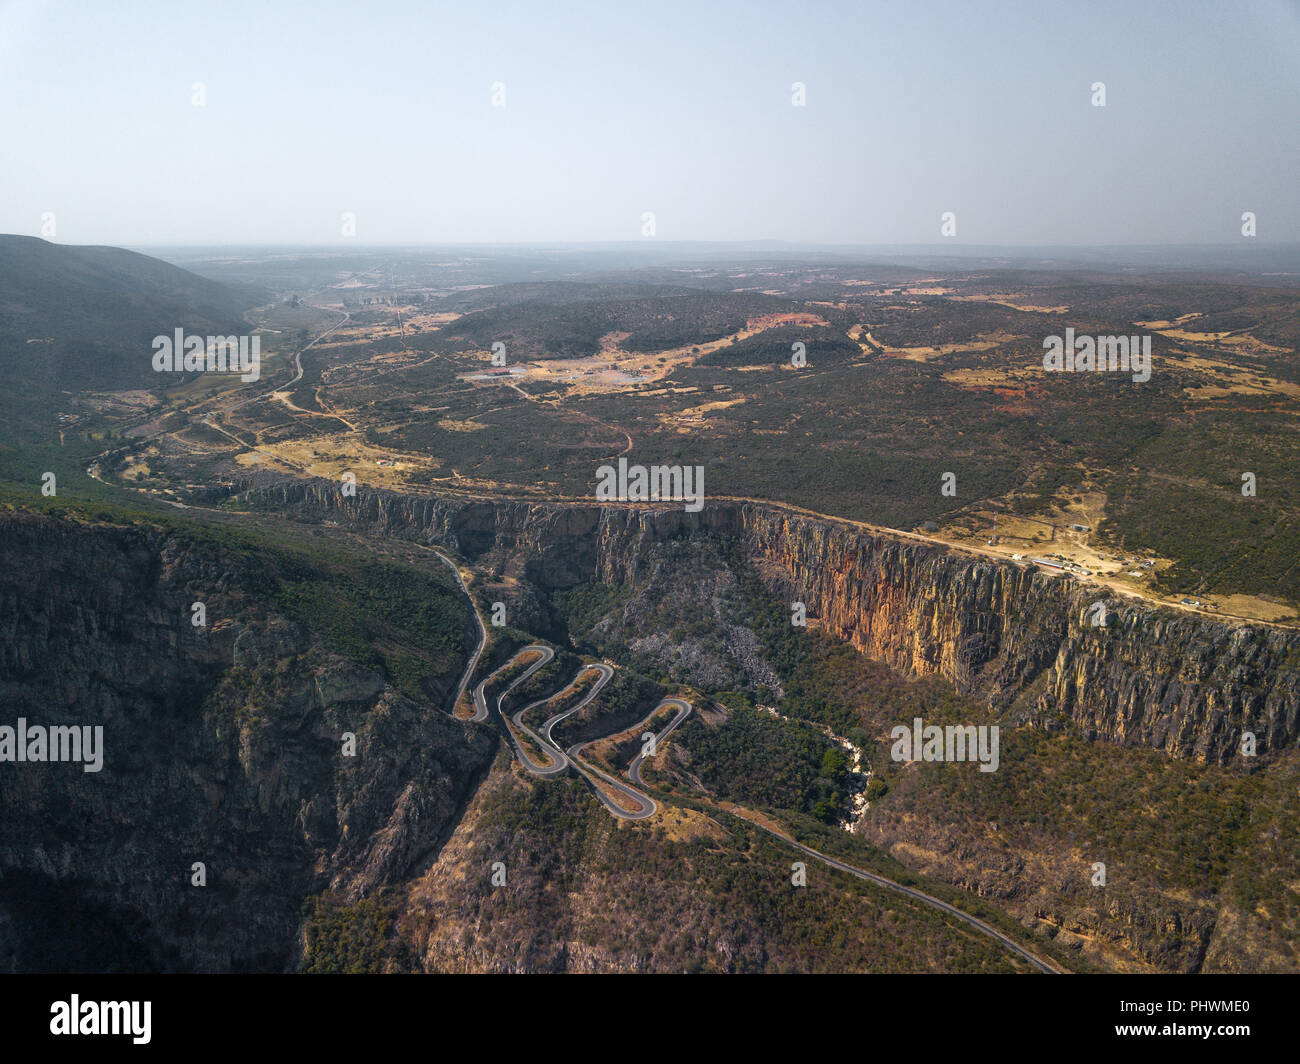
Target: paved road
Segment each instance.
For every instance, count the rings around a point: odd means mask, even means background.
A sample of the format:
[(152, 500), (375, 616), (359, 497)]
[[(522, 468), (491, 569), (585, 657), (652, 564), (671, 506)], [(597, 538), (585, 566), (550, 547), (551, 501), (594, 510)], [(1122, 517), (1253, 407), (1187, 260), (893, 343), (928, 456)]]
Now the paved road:
[[(517, 711), (511, 718), (511, 723), (535, 742), (549, 758), (551, 763), (545, 766), (535, 763), (524, 746), (520, 745), (512, 731), (511, 738), (521, 762), (528, 771), (541, 778), (555, 778), (568, 772), (569, 762), (567, 756), (558, 747), (551, 735), (551, 729), (557, 724), (589, 704), (599, 693), (614, 675), (614, 670), (606, 664), (590, 664), (581, 669), (571, 682), (559, 692), (537, 701)], [(523, 722), (524, 715), (531, 710), (572, 689), (585, 673), (596, 670), (601, 676), (581, 701), (567, 710), (553, 716), (544, 723), (539, 734)]]
[[(513, 721), (544, 748), (555, 763), (549, 769), (535, 765), (516, 741), (515, 747), (522, 763), (536, 776), (547, 778), (563, 775), (569, 764), (589, 781), (596, 796), (610, 813), (621, 819), (644, 820), (657, 813), (658, 805), (651, 797), (592, 765), (580, 756), (583, 748), (596, 740), (575, 744), (561, 755), (552, 736), (554, 726), (590, 702), (613, 674), (611, 667), (601, 664), (587, 666), (583, 671), (594, 668), (602, 670), (601, 680), (578, 705), (545, 721), (540, 736), (522, 724), (521, 718), (529, 710), (547, 701), (533, 703), (514, 715)], [(869, 872), (822, 853), (733, 810), (735, 814), (778, 840), (827, 865), (887, 890), (907, 896), (954, 917), (1023, 959), (1039, 972), (1059, 975), (1060, 969), (1027, 949), (1007, 935), (976, 917), (923, 891), (904, 885), (877, 873)], [(691, 703), (681, 698), (667, 698), (655, 707), (645, 719), (623, 732), (636, 731), (644, 727), (665, 707), (677, 708), (676, 716), (655, 736), (654, 748), (658, 753), (665, 738), (692, 713)], [(639, 773), (645, 754), (638, 754), (629, 766), (626, 774), (637, 786), (646, 786)], [(627, 802), (626, 806), (619, 804), (598, 784), (597, 780)], [(581, 671), (569, 687), (581, 676)]]
[[(551, 778), (564, 774), (570, 766), (587, 777), (597, 798), (613, 816), (630, 820), (643, 820), (653, 815), (659, 807), (653, 799), (582, 760), (581, 751), (588, 743), (578, 743), (561, 753), (550, 734), (556, 725), (589, 703), (613, 676), (613, 668), (601, 663), (585, 666), (571, 682), (570, 687), (589, 669), (598, 669), (602, 676), (579, 704), (543, 723), (541, 736), (522, 723), (522, 715), (553, 697), (529, 704), (514, 715), (513, 723), (537, 742), (555, 762), (550, 768), (535, 765), (511, 733), (511, 741), (524, 766), (537, 777)], [(825, 864), (890, 891), (907, 896), (946, 913), (996, 941), (1044, 974), (1060, 974), (1061, 969), (1036, 955), (985, 922), (929, 894), (825, 855), (733, 809), (732, 813), (780, 841)], [(469, 719), (480, 724), (489, 716), (485, 695), (486, 685), (528, 651), (538, 651), (539, 659), (520, 674), (497, 698), (497, 709), (504, 719), (503, 697), (555, 657), (553, 649), (539, 643), (523, 648), (478, 685), (474, 692), (475, 714)], [(435, 548), (430, 548), (452, 569), (472, 608), (480, 630), (480, 641), (460, 682), (455, 707), (474, 672), (486, 642), (486, 630), (475, 602), (454, 562)], [(626, 732), (645, 726), (664, 706), (676, 706), (679, 712), (655, 738), (656, 753), (662, 746), (662, 741), (692, 713), (691, 703), (679, 698), (667, 698), (657, 705), (644, 720)], [(594, 781), (596, 776), (637, 808), (631, 812), (612, 801)], [(626, 770), (631, 781), (645, 787), (639, 771), (645, 755), (639, 753)]]
[(587, 705), (615, 674), (613, 668), (603, 663), (594, 663), (586, 666), (580, 671), (569, 686), (572, 687), (581, 677), (583, 672), (594, 670), (600, 671), (601, 676), (590, 692), (576, 705), (549, 718), (543, 723), (541, 734), (549, 746), (559, 749), (552, 734), (554, 727)]
[(1060, 974), (1060, 969), (1034, 954), (1009, 937), (983, 921), (949, 904), (922, 891), (903, 885), (876, 873), (868, 872), (821, 853), (733, 809), (732, 813), (784, 843), (829, 866), (875, 884), (885, 889), (908, 896), (951, 915), (994, 940), (1029, 963), (1040, 972), (1047, 974)]
[[(582, 759), (581, 750), (593, 740), (572, 745), (567, 751), (560, 750), (553, 736), (554, 728), (590, 703), (612, 679), (615, 669), (604, 663), (586, 664), (559, 694), (574, 687), (585, 673), (595, 671), (600, 674), (597, 681), (577, 704), (550, 717), (536, 731), (523, 721), (527, 713), (555, 698), (555, 693), (529, 704), (508, 717), (503, 707), (504, 699), (510, 692), (554, 657), (554, 651), (541, 643), (523, 648), (474, 689), (475, 713), (471, 721), (482, 722), (488, 719), (489, 711), (486, 699), (486, 687), (492, 680), (518, 662), (520, 657), (531, 651), (540, 653), (539, 659), (521, 673), (496, 697), (496, 707), (519, 762), (530, 774), (543, 779), (557, 778), (568, 773), (571, 768), (586, 778), (596, 796), (611, 814), (622, 819), (639, 820), (652, 816), (658, 809), (657, 803), (647, 795)], [(643, 721), (626, 731), (642, 728), (664, 707), (672, 706), (678, 709), (676, 716), (655, 738), (656, 748), (691, 712), (691, 705), (681, 698), (669, 698), (658, 704)], [(539, 764), (519, 738), (519, 733), (526, 735), (549, 759), (550, 764)], [(639, 754), (628, 771), (635, 782), (640, 784), (639, 768), (644, 756)], [(616, 792), (626, 805), (612, 799), (606, 789)]]
[(479, 631), (478, 642), (460, 682), (450, 710), (454, 714), (476, 668), (487, 641), (487, 633), (476, 601), (468, 588), (458, 567), (452, 559), (435, 548), (425, 548), (430, 550), (442, 560), (453, 572), (462, 591), (468, 600)]
[[(577, 770), (587, 776), (597, 797), (613, 815), (625, 819), (635, 820), (646, 819), (658, 810), (657, 803), (649, 796), (625, 784), (581, 758), (581, 750), (591, 742), (578, 743), (568, 749), (567, 755)], [(678, 710), (677, 716), (654, 738), (656, 753), (663, 739), (681, 723), (691, 712), (691, 705), (680, 697), (662, 700), (641, 723), (623, 731), (635, 731), (644, 727), (665, 706), (675, 706)], [(593, 776), (598, 778), (634, 805), (637, 811), (631, 812), (613, 802), (603, 790), (594, 783)], [(629, 777), (640, 786), (645, 786), (640, 777), (640, 765), (645, 755), (639, 753), (627, 770)]]
[[(662, 741), (688, 717), (692, 711), (691, 704), (684, 699), (676, 698), (667, 698), (662, 701), (638, 728), (649, 722), (663, 707), (674, 706), (678, 709), (677, 716), (654, 738), (654, 748), (657, 754), (659, 752)], [(640, 776), (640, 768), (646, 754), (638, 754), (627, 770), (628, 777), (639, 786), (645, 786)]]
[[(513, 723), (530, 737), (554, 760), (551, 767), (538, 766), (524, 751), (507, 723), (507, 731), (522, 764), (536, 776), (548, 778), (566, 773), (570, 765), (587, 778), (598, 799), (616, 817), (639, 821), (653, 815), (659, 809), (653, 799), (584, 761), (579, 755), (588, 742), (572, 745), (566, 753), (559, 750), (550, 734), (554, 726), (589, 703), (610, 680), (614, 670), (602, 664), (586, 666), (602, 671), (601, 679), (578, 705), (549, 719), (543, 726), (544, 739), (519, 719), (530, 709), (550, 699), (535, 702), (515, 713)], [(985, 922), (929, 894), (825, 855), (733, 809), (735, 814), (785, 844), (833, 868), (938, 909), (996, 941), (1041, 972), (1055, 974), (1061, 969), (1037, 956)], [(502, 702), (507, 694), (555, 657), (552, 648), (537, 643), (524, 648), (477, 686), (473, 696), (475, 711), (470, 720), (481, 724), (489, 715), (485, 694), (486, 685), (528, 651), (538, 652), (538, 660), (522, 672), (497, 698), (497, 709), (505, 721)], [(733, 501), (754, 503), (901, 538), (931, 542), (952, 551), (991, 556), (1005, 561), (1003, 556), (909, 532), (825, 515), (766, 500), (731, 497)], [(454, 562), (439, 551), (433, 550), (454, 572), (463, 592), (469, 597), (480, 632), (479, 642), (458, 687), (453, 712), (477, 667), (486, 642), (486, 630), (475, 602)], [(645, 725), (663, 706), (676, 705), (679, 714), (655, 737), (656, 747), (691, 714), (690, 703), (676, 698), (663, 700), (638, 727)], [(344, 318), (295, 354), (295, 377), (274, 391), (293, 386), (303, 378), (301, 354), (346, 323), (351, 316), (343, 311)], [(637, 808), (633, 813), (617, 805), (595, 782), (596, 777)], [(626, 771), (632, 782), (644, 787), (639, 770), (645, 755), (638, 755)], [(226, 408), (228, 412), (270, 395), (270, 390)], [(209, 420), (210, 414), (202, 420), (242, 446), (249, 446)], [(99, 479), (98, 458), (86, 469), (89, 475)], [(586, 506), (591, 503), (585, 499), (572, 501)], [(1132, 597), (1147, 598), (1139, 593), (1125, 592)], [(146, 440), (166, 434), (160, 431)]]
[[(294, 355), (294, 360), (296, 372), (294, 377), (283, 385), (275, 386), (267, 391), (240, 401), (226, 409), (227, 413), (232, 412), (250, 403), (266, 398), (275, 392), (291, 388), (301, 380), (304, 372), (301, 361), (301, 355), (323, 339), (339, 329), (350, 320), (350, 313), (343, 311), (338, 312), (343, 314), (343, 318), (329, 329), (319, 335)], [(316, 309), (333, 309), (319, 307)]]
[(488, 719), (489, 711), (486, 703), (485, 688), (492, 680), (515, 664), (518, 658), (528, 651), (540, 652), (540, 656), (538, 660), (522, 672), (497, 698), (497, 709), (501, 712), (501, 700), (513, 689), (554, 658), (554, 650), (542, 644), (532, 644), (520, 650), (508, 661), (481, 682), (474, 690), (475, 713), (469, 720), (480, 724)]
[[(621, 819), (636, 820), (646, 819), (658, 811), (657, 803), (650, 797), (586, 762), (580, 755), (582, 748), (590, 743), (580, 743), (573, 746), (566, 752), (574, 768), (588, 780), (596, 797), (610, 813)], [(597, 779), (624, 798), (635, 810), (614, 802), (602, 787), (596, 783)]]
[[(323, 339), (347, 323), (351, 316), (347, 311), (339, 311), (345, 316), (329, 329), (319, 335), (294, 355), (296, 372), (294, 377), (284, 385), (272, 386), (269, 390), (254, 395), (226, 407), (220, 407), (220, 396), (213, 409), (203, 414), (200, 419), (203, 424), (217, 431), (231, 440), (240, 448), (255, 450), (273, 460), (305, 474), (308, 470), (302, 466), (254, 445), (250, 445), (211, 420), (214, 412), (230, 413), (250, 403), (267, 398), (276, 391), (291, 387), (300, 381), (303, 375), (301, 355)], [(103, 483), (110, 484), (100, 476), (100, 460), (117, 448), (113, 448), (96, 457), (86, 469), (87, 475)], [(166, 435), (173, 435), (169, 429), (160, 431), (133, 441), (139, 446)], [(189, 508), (186, 504), (163, 499), (178, 508)]]
[[(780, 501), (755, 497), (712, 494), (706, 500), (711, 503), (726, 502), (750, 504), (770, 510), (787, 512), (824, 523), (834, 524), (888, 537), (929, 544), (953, 554), (960, 554), (1050, 573), (1027, 560), (1013, 561), (1009, 555), (972, 544), (958, 543), (924, 534), (822, 513)], [(1297, 625), (1249, 617), (1224, 610), (1207, 610), (1158, 597), (1142, 590), (1115, 583), (1112, 576), (1094, 573), (1088, 576), (1072, 572), (1056, 574), (1063, 579), (1072, 579), (1080, 584), (1106, 588), (1109, 593), (1135, 600), (1152, 607), (1173, 609), (1228, 621), (1241, 621), (1253, 626), (1296, 631)], [(552, 495), (547, 498), (548, 504), (563, 507), (641, 510), (673, 508), (671, 503), (647, 502), (598, 502), (589, 496)], [(445, 496), (493, 502), (508, 501), (524, 501), (535, 505), (537, 499), (517, 491), (464, 490), (452, 487), (439, 490)]]

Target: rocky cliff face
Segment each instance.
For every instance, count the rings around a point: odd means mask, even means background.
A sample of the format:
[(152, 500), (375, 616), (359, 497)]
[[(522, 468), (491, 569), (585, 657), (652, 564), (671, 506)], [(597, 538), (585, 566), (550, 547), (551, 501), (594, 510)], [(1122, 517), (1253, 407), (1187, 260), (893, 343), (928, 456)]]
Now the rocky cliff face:
[[(1169, 753), (1222, 763), (1236, 757), (1243, 731), (1256, 734), (1259, 753), (1295, 745), (1300, 734), (1300, 635), (1260, 626), (1227, 623), (1105, 594), (1103, 589), (1017, 565), (986, 560), (937, 547), (745, 508), (745, 535), (753, 553), (776, 562), (790, 574), (790, 593), (800, 593), (828, 629), (911, 674), (939, 674), (960, 689), (1024, 719), (1051, 724), (1068, 721), (1091, 737), (1159, 748)], [(1097, 602), (1105, 604), (1105, 627), (1090, 623)]]
[[(381, 674), (325, 651), (309, 626), (298, 625), (269, 609), (239, 557), (140, 528), (94, 525), (22, 515), (0, 518), (0, 725), (69, 723), (104, 727), (103, 770), (93, 774), (71, 763), (0, 763), (0, 970), (230, 970), (282, 970), (296, 964), (303, 897), (329, 888), (345, 898), (362, 896), (420, 870), (450, 830), (496, 748), (491, 735), (395, 692)], [(208, 629), (192, 626), (190, 606), (197, 596), (207, 600)], [(341, 735), (356, 735), (356, 757), (342, 757)], [(192, 885), (195, 862), (205, 865), (206, 886)], [(472, 646), (472, 623), (466, 610), (465, 641)]]
[[(446, 544), (491, 571), (556, 589), (591, 580), (619, 583), (637, 579), (653, 543), (702, 531), (739, 539), (778, 595), (804, 602), (825, 628), (911, 675), (935, 674), (1020, 720), (1052, 727), (1071, 726), (1096, 739), (1159, 748), (1173, 755), (1223, 763), (1238, 757), (1243, 732), (1253, 732), (1260, 755), (1300, 742), (1300, 634), (1265, 627), (1221, 621), (1121, 598), (1065, 577), (768, 507), (714, 502), (695, 515), (683, 511), (439, 498), (363, 489), (345, 498), (333, 482), (261, 479), (242, 484), (250, 501), (353, 521)], [(1090, 624), (1096, 602), (1105, 603), (1106, 626)]]

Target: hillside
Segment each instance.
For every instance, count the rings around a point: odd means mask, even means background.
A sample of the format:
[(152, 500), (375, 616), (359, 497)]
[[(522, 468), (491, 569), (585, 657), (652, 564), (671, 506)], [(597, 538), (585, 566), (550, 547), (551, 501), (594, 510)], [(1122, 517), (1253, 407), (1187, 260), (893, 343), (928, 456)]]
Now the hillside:
[(151, 387), (159, 383), (150, 363), (152, 337), (181, 328), (189, 332), (224, 335), (246, 331), (243, 315), (263, 294), (250, 286), (226, 286), (151, 257), (116, 247), (57, 245), (38, 238), (0, 234), (0, 366), (8, 381), (33, 382), (50, 388), (74, 391)]

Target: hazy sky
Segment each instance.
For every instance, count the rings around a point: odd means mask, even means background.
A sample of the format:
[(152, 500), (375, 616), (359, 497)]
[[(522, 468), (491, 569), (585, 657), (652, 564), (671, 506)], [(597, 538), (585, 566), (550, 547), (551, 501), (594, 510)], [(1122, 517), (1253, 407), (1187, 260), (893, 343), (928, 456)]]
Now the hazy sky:
[[(658, 239), (936, 244), (944, 211), (956, 214), (956, 242), (978, 244), (1230, 243), (1241, 240), (1241, 212), (1255, 211), (1260, 241), (1300, 241), (1300, 2), (1234, 2), (848, 3), (578, 3), (430, 2), (275, 3), (213, 2), (53, 3), (0, 1), (0, 231), (42, 235), (42, 214), (54, 213), (54, 239), (66, 243), (340, 243), (342, 212), (354, 212), (359, 243), (640, 240), (643, 212), (653, 211)], [(806, 107), (792, 106), (792, 83), (806, 85)], [(1106, 107), (1091, 105), (1095, 81), (1105, 82)], [(505, 83), (505, 107), (493, 107), (493, 83)], [(195, 81), (204, 86), (206, 105), (192, 105)]]

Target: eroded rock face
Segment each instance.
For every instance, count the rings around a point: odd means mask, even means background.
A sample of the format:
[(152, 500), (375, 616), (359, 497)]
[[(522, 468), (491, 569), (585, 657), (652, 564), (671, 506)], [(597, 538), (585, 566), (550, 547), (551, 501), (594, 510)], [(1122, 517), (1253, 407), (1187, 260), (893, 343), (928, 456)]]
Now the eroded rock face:
[[(415, 873), (444, 839), (494, 753), (495, 741), (486, 731), (454, 721), (431, 703), (415, 703), (386, 684), (382, 675), (325, 651), (309, 629), (278, 615), (241, 580), (239, 559), (185, 546), (141, 529), (18, 516), (0, 519), (0, 720), (101, 725), (104, 730), (104, 768), (87, 774), (79, 764), (0, 764), (0, 970), (281, 970), (295, 966), (303, 897), (328, 888), (355, 898)], [(190, 624), (190, 606), (200, 587), (209, 613), (207, 632)], [(340, 736), (347, 730), (356, 734), (357, 757), (342, 758)], [(205, 865), (207, 886), (191, 886), (194, 862)], [(466, 647), (473, 645), (472, 623), (466, 610)]]
[[(328, 653), (309, 628), (276, 613), (235, 556), (198, 549), (146, 530), (19, 516), (0, 520), (0, 719), (104, 725), (105, 770), (85, 774), (79, 765), (0, 765), (0, 969), (278, 970), (296, 965), (304, 897), (327, 890), (346, 900), (420, 881), (497, 749), (492, 736), (393, 690), (378, 671)], [(703, 536), (736, 543), (782, 601), (801, 599), (826, 629), (909, 673), (940, 675), (1018, 720), (1077, 729), (1094, 738), (1220, 761), (1232, 759), (1243, 726), (1256, 731), (1261, 751), (1297, 745), (1296, 636), (1113, 599), (1104, 631), (1087, 623), (1096, 590), (1031, 570), (764, 507), (716, 505), (699, 512), (458, 501), (363, 491), (345, 501), (333, 484), (269, 482), (256, 487), (265, 504), (447, 544), (490, 574), (515, 576), (533, 589), (557, 589), (588, 581), (633, 585), (648, 600), (688, 570), (662, 565), (678, 549), (690, 564), (728, 564), (726, 551), (694, 548)], [(1004, 855), (947, 826), (909, 816), (877, 825), (879, 843), (922, 870), (1031, 915), (1110, 965), (1183, 971), (1284, 966), (1270, 937), (1247, 925), (1244, 939), (1202, 900), (1095, 898), (1066, 859), (1049, 851)], [(436, 925), (429, 966), (495, 971), (510, 949), (448, 940), (453, 925)], [(626, 963), (598, 942), (587, 956), (539, 957), (535, 964), (590, 968)], [(453, 845), (438, 864), (478, 883), (484, 854), (461, 868)], [(694, 589), (703, 600), (725, 599), (726, 571)], [(209, 608), (206, 635), (190, 625), (189, 604), (200, 596)], [(344, 731), (357, 734), (358, 758), (338, 756)], [(195, 861), (206, 864), (207, 887), (189, 885)], [(468, 653), (476, 632), (466, 611), (464, 645)]]
[[(333, 483), (261, 477), (241, 485), (259, 503), (359, 522), (445, 544), (490, 571), (525, 579), (543, 588), (562, 588), (593, 579), (611, 584), (636, 581), (655, 542), (702, 532), (737, 538), (776, 592), (804, 602), (825, 629), (911, 675), (937, 675), (1017, 719), (1049, 727), (1072, 726), (1097, 739), (1161, 749), (1172, 755), (1225, 763), (1237, 756), (1243, 732), (1254, 732), (1260, 755), (1300, 742), (1300, 634), (1261, 626), (1222, 621), (1124, 599), (1066, 577), (765, 506), (711, 502), (700, 513), (577, 504), (548, 504), (413, 496), (364, 488), (345, 499)], [(1092, 627), (1089, 610), (1099, 599), (1107, 604), (1107, 627)]]
[[(745, 508), (746, 537), (752, 553), (779, 563), (825, 628), (911, 674), (939, 674), (960, 689), (1027, 720), (1049, 724), (1068, 721), (1093, 738), (1160, 748), (1171, 754), (1222, 763), (1236, 756), (1243, 731), (1255, 733), (1260, 753), (1295, 745), (1300, 735), (1300, 635), (1276, 629), (1220, 621), (1111, 596), (1072, 579), (893, 538)], [(1106, 602), (1106, 627), (1092, 627), (1090, 609), (1098, 601)]]

